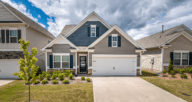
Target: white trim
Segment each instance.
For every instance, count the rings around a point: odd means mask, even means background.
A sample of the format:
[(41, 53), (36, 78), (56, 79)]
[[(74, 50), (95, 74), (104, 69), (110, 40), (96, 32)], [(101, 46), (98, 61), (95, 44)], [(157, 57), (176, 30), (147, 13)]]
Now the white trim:
[[(96, 25), (91, 25), (90, 29), (91, 33), (91, 37), (96, 37), (96, 29)], [(92, 32), (92, 28), (94, 28), (95, 30), (95, 32)], [(95, 36), (92, 35), (92, 33), (95, 33)]]
[(70, 55), (70, 53), (53, 53), (53, 55)]
[[(23, 50), (17, 49), (0, 49), (0, 51), (21, 51)], [(4, 43), (3, 42), (3, 44), (4, 44)], [(14, 44), (14, 43), (13, 42), (13, 44)], [(19, 43), (18, 42), (18, 44), (19, 44)]]
[(140, 52), (140, 75), (142, 75), (142, 69), (141, 71), (142, 63), (142, 52)]
[(127, 57), (136, 58), (138, 56), (136, 55), (116, 55), (108, 54), (110, 55), (104, 54), (92, 54), (92, 57)]
[(14, 13), (10, 10), (2, 3), (1, 2), (2, 2), (1, 0), (0, 4), (3, 4), (1, 5), (5, 8), (18, 19), (24, 23), (26, 23), (16, 15), (14, 14), (16, 13)]
[[(118, 47), (118, 34), (112, 34), (111, 40), (112, 44), (112, 47)], [(116, 41), (113, 41), (113, 37), (116, 37)], [(113, 46), (113, 42), (117, 43), (116, 44), (116, 46)]]
[(74, 48), (78, 49), (76, 46), (67, 39), (61, 35), (60, 35), (53, 40), (47, 45), (42, 49), (40, 50), (44, 50), (42, 51), (46, 50), (47, 47), (50, 47), (55, 44), (55, 43), (60, 37), (64, 39), (64, 40), (68, 42), (68, 44), (72, 47), (76, 47)]
[(113, 36), (118, 36), (118, 34), (110, 34)]
[(110, 31), (113, 31), (115, 29), (129, 41), (134, 45), (137, 47), (142, 48), (140, 49), (146, 50), (138, 44), (135, 40), (126, 33), (116, 25), (114, 26), (106, 32), (91, 44), (85, 49), (90, 49), (88, 48), (93, 47), (103, 39), (110, 33), (112, 32)]
[(78, 67), (77, 62), (78, 55), (77, 57), (77, 52), (75, 52), (76, 60), (75, 59), (76, 63), (76, 69), (75, 73), (77, 76), (77, 71)]
[(9, 28), (9, 30), (18, 30), (18, 28)]
[(70, 49), (71, 52), (94, 52), (96, 50), (94, 49), (82, 50)]
[(89, 51), (87, 55), (88, 55), (87, 58), (88, 56), (87, 60), (88, 58), (87, 65), (87, 69), (89, 69)]
[(92, 27), (96, 27), (96, 25), (89, 25)]
[(174, 50), (174, 52), (180, 52), (178, 53), (182, 52), (189, 53), (191, 51), (187, 50)]
[(46, 73), (47, 71), (47, 59), (48, 61), (47, 56), (47, 52), (45, 52), (45, 61)]
[(87, 54), (79, 54), (79, 56), (87, 56)]
[(163, 58), (164, 54), (164, 48), (161, 48), (161, 73), (163, 70), (163, 62), (164, 56)]
[(106, 22), (97, 14), (96, 14), (94, 11), (90, 14), (84, 19), (75, 27), (64, 36), (67, 37), (70, 35), (80, 27), (85, 23), (86, 23), (87, 20), (93, 15), (94, 15), (99, 19), (102, 24), (103, 24), (109, 29), (112, 27)]

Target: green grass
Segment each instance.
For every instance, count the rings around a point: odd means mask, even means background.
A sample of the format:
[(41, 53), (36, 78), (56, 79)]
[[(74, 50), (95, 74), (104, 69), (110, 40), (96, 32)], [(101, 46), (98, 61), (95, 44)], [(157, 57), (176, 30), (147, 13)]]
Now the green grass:
[[(93, 87), (92, 83), (78, 83), (80, 84), (62, 85), (53, 85), (35, 86), (31, 86), (31, 100), (37, 100), (43, 102), (93, 102)], [(0, 87), (0, 102), (24, 102), (28, 101), (28, 86), (25, 86), (23, 85), (24, 81), (22, 80), (17, 80), (15, 81)]]
[[(141, 76), (141, 78), (161, 88), (181, 98), (189, 102), (192, 102), (192, 84), (192, 79), (180, 80), (167, 80), (160, 78), (156, 76), (147, 76), (148, 74), (145, 75), (145, 76)], [(181, 93), (184, 93), (188, 95), (191, 95), (191, 96), (186, 96)], [(143, 71), (143, 73), (148, 73), (150, 72)]]

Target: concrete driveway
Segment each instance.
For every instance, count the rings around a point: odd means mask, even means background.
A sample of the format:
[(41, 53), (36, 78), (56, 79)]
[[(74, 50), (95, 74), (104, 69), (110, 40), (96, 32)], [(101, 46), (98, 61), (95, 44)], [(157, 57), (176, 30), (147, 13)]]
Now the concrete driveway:
[(164, 90), (142, 79), (138, 77), (92, 77), (93, 81), (93, 82), (94, 102), (186, 102), (186, 101)]
[(0, 79), (0, 86), (2, 86), (9, 83), (14, 81), (14, 79)]

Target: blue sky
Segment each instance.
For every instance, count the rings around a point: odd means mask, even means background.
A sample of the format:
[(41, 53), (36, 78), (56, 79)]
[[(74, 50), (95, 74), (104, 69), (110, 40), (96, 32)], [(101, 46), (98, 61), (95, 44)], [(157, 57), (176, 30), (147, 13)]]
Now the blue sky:
[(64, 26), (68, 24), (78, 24), (82, 20), (89, 14), (94, 11), (110, 24), (112, 25), (116, 24), (136, 40), (156, 33), (161, 31), (162, 24), (167, 29), (183, 24), (192, 29), (192, 0), (104, 0), (106, 1), (100, 0), (1, 0), (9, 4), (23, 13), (27, 16), (47, 29), (51, 33), (56, 36), (60, 33)]

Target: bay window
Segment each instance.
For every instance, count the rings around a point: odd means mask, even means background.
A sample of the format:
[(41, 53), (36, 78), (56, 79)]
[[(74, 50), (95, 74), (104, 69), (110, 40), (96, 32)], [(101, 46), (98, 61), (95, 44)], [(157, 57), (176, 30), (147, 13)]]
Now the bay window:
[(189, 52), (174, 52), (173, 66), (174, 65), (189, 65)]
[(69, 62), (70, 64), (70, 59), (69, 55), (64, 55), (60, 54), (62, 55), (54, 55), (54, 57), (53, 64), (54, 68), (70, 68), (69, 64), (70, 66)]

